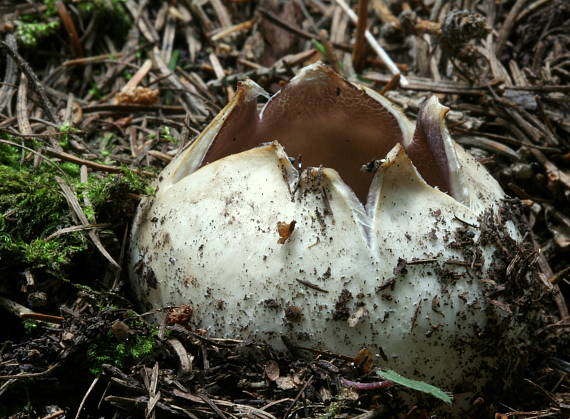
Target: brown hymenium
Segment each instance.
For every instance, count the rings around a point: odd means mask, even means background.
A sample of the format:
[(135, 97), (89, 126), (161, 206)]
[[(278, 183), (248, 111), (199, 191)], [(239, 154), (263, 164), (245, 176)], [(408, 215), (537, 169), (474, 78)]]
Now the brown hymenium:
[(305, 167), (333, 167), (357, 195), (362, 202), (366, 201), (373, 173), (365, 167), (374, 167), (374, 161), (383, 159), (397, 143), (403, 144), (406, 152), (427, 183), (453, 195), (450, 180), (449, 164), (440, 125), (448, 108), (442, 108), (441, 114), (433, 114), (425, 102), (421, 105), (412, 141), (406, 141), (402, 128), (396, 117), (383, 105), (359, 88), (343, 79), (330, 68), (323, 66), (314, 83), (300, 83), (290, 82), (268, 101), (262, 110), (258, 112), (256, 96), (249, 93), (246, 87), (238, 91), (237, 105), (231, 111), (208, 151), (202, 164), (207, 164), (227, 156), (245, 151), (266, 142), (277, 141), (283, 146), (288, 155), (299, 159)]

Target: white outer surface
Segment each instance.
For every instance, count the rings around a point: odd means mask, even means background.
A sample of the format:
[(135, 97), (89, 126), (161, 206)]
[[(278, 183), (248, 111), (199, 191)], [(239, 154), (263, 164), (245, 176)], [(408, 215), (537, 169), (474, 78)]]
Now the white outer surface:
[[(399, 146), (395, 147), (376, 179), (377, 200), (370, 202), (371, 216), (367, 215), (361, 204), (333, 170), (325, 169), (311, 176), (305, 175), (294, 194), (290, 193), (289, 178), (283, 173), (294, 171), (278, 145), (269, 145), (225, 158), (208, 165), (167, 188), (160, 188), (155, 197), (147, 200), (135, 221), (131, 251), (131, 272), (141, 299), (154, 308), (183, 304), (192, 305), (196, 326), (205, 328), (213, 336), (237, 337), (265, 340), (283, 349), (279, 335), (284, 334), (295, 344), (351, 355), (364, 347), (388, 356), (387, 366), (407, 376), (423, 379), (452, 391), (455, 384), (484, 375), (480, 370), (483, 361), (460, 340), (471, 340), (475, 329), (486, 326), (479, 278), (466, 276), (445, 287), (434, 270), (435, 263), (408, 266), (406, 275), (397, 276), (394, 289), (377, 290), (380, 286), (393, 277), (398, 258), (413, 259), (437, 258), (442, 266), (447, 259), (465, 259), (456, 250), (446, 249), (446, 230), (451, 241), (455, 228), (464, 226), (456, 218), (477, 225), (477, 215), (447, 195), (428, 186), (419, 176)], [(351, 328), (346, 319), (334, 321), (335, 305), (344, 289), (353, 295), (345, 306), (353, 316), (361, 305), (368, 314)], [(277, 222), (297, 221), (294, 232), (285, 244), (278, 244)], [(300, 322), (288, 322), (284, 313), (287, 306), (301, 307), (303, 316)], [(329, 293), (314, 290), (296, 280), (312, 282)], [(465, 274), (465, 267), (445, 266), (449, 270)], [(484, 249), (487, 264), (493, 249)], [(439, 313), (433, 310), (434, 299), (439, 300)], [(271, 308), (271, 300), (276, 302), (277, 308)]]
[[(220, 159), (199, 169), (203, 157), (228, 115), (240, 100), (252, 100), (247, 89), (258, 88), (246, 85), (197, 139), (163, 171), (156, 195), (142, 201), (133, 226), (130, 254), (130, 272), (135, 291), (150, 310), (187, 303), (194, 309), (193, 325), (207, 330), (212, 336), (250, 338), (284, 349), (281, 336), (287, 337), (293, 344), (353, 356), (364, 347), (387, 358), (379, 363), (407, 377), (424, 380), (452, 392), (480, 390), (492, 375), (493, 359), (483, 359), (474, 346), (485, 344), (477, 338), (487, 322), (481, 281), (491, 261), (494, 248), (471, 249), (481, 251), (485, 262), (482, 270), (445, 263), (451, 259), (472, 263), (461, 251), (450, 247), (457, 229), (468, 228), (478, 238), (477, 219), (486, 209), (497, 208), (504, 195), (496, 181), (470, 156), (451, 140), (442, 121), (447, 151), (455, 154), (452, 169), (463, 195), (465, 205), (425, 183), (399, 144), (394, 147), (375, 175), (365, 208), (333, 169), (307, 169), (300, 175), (291, 165), (281, 145), (274, 143)], [(284, 244), (278, 244), (277, 222), (297, 221), (293, 234)], [(413, 125), (392, 105), (388, 110), (397, 117), (407, 139), (411, 138)], [(437, 259), (433, 262), (408, 265), (406, 273), (394, 274), (399, 258), (409, 262), (415, 259)], [(299, 321), (289, 321), (285, 314), (288, 307), (300, 309), (303, 315)], [(345, 316), (338, 320), (338, 302), (342, 295), (351, 295), (344, 305)], [(440, 277), (441, 270), (459, 275), (457, 281)], [(434, 98), (429, 106), (443, 116), (442, 107)], [(324, 291), (313, 289), (301, 282), (312, 283)], [(384, 99), (365, 91), (385, 106)], [(394, 278), (394, 287), (381, 287)]]

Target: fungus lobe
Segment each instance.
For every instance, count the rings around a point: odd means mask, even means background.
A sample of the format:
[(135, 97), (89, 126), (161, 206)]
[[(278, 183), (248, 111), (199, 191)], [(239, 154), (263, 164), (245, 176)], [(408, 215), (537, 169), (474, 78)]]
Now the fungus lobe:
[(441, 132), (440, 122), (444, 119), (445, 111), (431, 115), (427, 102), (422, 105), (416, 129), (412, 137), (407, 121), (403, 121), (391, 104), (386, 101), (382, 103), (351, 83), (343, 79), (331, 69), (321, 64), (317, 64), (305, 68), (266, 103), (259, 113), (257, 109), (257, 96), (249, 84), (242, 85), (235, 99), (235, 105), (220, 129), (201, 164), (210, 163), (226, 156), (248, 150), (266, 142), (277, 141), (282, 145), (289, 156), (300, 159), (305, 166), (334, 168), (362, 201), (366, 202), (373, 174), (362, 168), (371, 161), (384, 159), (387, 154), (397, 143), (401, 143), (417, 168), (428, 183), (450, 193), (450, 184), (447, 154), (454, 152), (452, 148), (446, 147)]

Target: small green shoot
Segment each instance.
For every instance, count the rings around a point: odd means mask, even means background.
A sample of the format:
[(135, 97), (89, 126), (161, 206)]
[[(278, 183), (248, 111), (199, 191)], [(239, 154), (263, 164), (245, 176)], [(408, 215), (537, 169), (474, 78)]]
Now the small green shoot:
[(384, 379), (392, 381), (397, 384), (410, 388), (414, 390), (422, 392), (427, 393), (443, 401), (448, 404), (452, 404), (453, 399), (451, 395), (444, 391), (439, 388), (421, 381), (414, 380), (406, 378), (391, 370), (382, 370), (378, 369), (375, 373)]
[(89, 95), (94, 99), (100, 99), (103, 97), (103, 93), (99, 87), (97, 85), (93, 84), (91, 88), (88, 91), (88, 95)]
[(178, 140), (173, 136), (171, 132), (171, 128), (168, 126), (164, 126), (160, 128), (160, 138), (165, 140), (171, 143), (176, 144), (178, 143)]
[(78, 133), (81, 131), (80, 130), (72, 126), (69, 122), (64, 122), (59, 128), (60, 133), (68, 134)]
[(24, 328), (26, 333), (29, 335), (31, 335), (34, 330), (38, 327), (38, 322), (33, 320), (25, 320), (23, 323)]
[(68, 148), (70, 140), (70, 134), (75, 134), (80, 132), (81, 131), (75, 128), (68, 122), (66, 122), (59, 127), (60, 136), (58, 141), (60, 145), (64, 148)]
[[(311, 42), (314, 48), (326, 59), (326, 58), (330, 58), (330, 55), (326, 47), (320, 42), (316, 40), (312, 40)], [(339, 66), (339, 71), (344, 74), (344, 66), (342, 62), (338, 62)]]
[(312, 44), (315, 49), (325, 57), (329, 56), (328, 55), (328, 53), (324, 45), (320, 42), (316, 40), (312, 40)]
[(180, 50), (176, 49), (172, 51), (171, 57), (169, 62), (168, 65), (169, 70), (173, 72), (175, 71), (180, 54)]

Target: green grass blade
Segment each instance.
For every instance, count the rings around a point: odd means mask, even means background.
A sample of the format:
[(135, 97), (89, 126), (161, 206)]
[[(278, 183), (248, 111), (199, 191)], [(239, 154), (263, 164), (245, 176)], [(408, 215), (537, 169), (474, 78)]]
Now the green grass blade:
[(324, 45), (320, 42), (316, 40), (312, 40), (311, 42), (314, 48), (319, 52), (325, 57), (328, 57), (328, 53)]
[(410, 379), (406, 378), (391, 370), (379, 370), (379, 368), (376, 372), (379, 376), (387, 380), (393, 381), (393, 382), (418, 391), (430, 394), (435, 397), (443, 401), (448, 404), (452, 404), (453, 399), (451, 395), (437, 387), (424, 382)]

